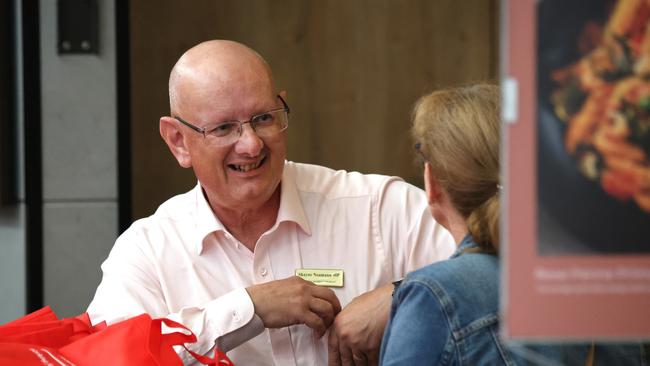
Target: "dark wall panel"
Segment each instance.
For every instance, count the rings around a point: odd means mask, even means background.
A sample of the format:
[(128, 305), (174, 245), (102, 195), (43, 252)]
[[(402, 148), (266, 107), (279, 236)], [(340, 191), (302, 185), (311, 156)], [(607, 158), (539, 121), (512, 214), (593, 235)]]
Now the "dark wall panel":
[(13, 44), (14, 31), (13, 14), (13, 1), (4, 1), (0, 6), (0, 48), (2, 52), (0, 56), (0, 206), (15, 204), (17, 200), (16, 173), (17, 160), (16, 141), (16, 126), (14, 108), (14, 58), (15, 54)]

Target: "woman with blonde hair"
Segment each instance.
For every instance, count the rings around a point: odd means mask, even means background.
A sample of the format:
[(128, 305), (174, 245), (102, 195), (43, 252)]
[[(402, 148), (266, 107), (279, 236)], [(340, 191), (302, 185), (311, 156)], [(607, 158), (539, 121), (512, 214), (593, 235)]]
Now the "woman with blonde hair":
[[(450, 231), (457, 245), (457, 250), (450, 259), (430, 265), (412, 273), (395, 289), (390, 319), (382, 342), (380, 363), (384, 365), (517, 365), (530, 363), (501, 340), (498, 330), (499, 248), (499, 196), (501, 191), (499, 157), (500, 123), (500, 93), (497, 85), (477, 84), (434, 92), (421, 98), (414, 108), (412, 132), (418, 153), (424, 161), (424, 181), (431, 213), (436, 220)], [(526, 346), (526, 354), (535, 356), (534, 364), (584, 365), (594, 350), (590, 344), (562, 345), (537, 345)], [(595, 353), (598, 364), (616, 365), (625, 364), (643, 364), (641, 345), (619, 346), (595, 347)]]

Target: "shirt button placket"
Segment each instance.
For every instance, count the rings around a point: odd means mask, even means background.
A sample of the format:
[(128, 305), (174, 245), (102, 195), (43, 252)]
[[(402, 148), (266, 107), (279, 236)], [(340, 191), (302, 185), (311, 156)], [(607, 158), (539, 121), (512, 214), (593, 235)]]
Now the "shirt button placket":
[(266, 253), (262, 255), (258, 256), (256, 252), (256, 257), (254, 261), (254, 268), (255, 278), (257, 283), (262, 283), (274, 280), (273, 274), (271, 270), (270, 261), (268, 256)]

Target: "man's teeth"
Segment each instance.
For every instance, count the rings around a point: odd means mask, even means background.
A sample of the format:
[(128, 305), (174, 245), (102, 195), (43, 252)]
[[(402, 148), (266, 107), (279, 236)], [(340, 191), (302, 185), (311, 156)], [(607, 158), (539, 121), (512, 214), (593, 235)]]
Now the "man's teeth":
[(260, 165), (262, 161), (261, 160), (257, 162), (252, 164), (242, 165), (233, 165), (235, 169), (236, 170), (240, 172), (246, 172), (256, 168)]

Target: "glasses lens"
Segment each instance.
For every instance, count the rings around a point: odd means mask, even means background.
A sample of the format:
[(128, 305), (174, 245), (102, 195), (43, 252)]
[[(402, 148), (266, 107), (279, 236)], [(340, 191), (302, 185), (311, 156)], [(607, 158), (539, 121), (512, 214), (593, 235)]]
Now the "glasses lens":
[(218, 125), (207, 133), (212, 136), (220, 138), (228, 137), (231, 135), (236, 136), (238, 135), (239, 123), (237, 122), (225, 122)]
[[(288, 127), (288, 118), (287, 111), (283, 109), (281, 110), (276, 110), (257, 115), (252, 118), (250, 123), (256, 134), (263, 137), (273, 135), (281, 132)], [(233, 121), (231, 122), (224, 122), (218, 125), (206, 132), (206, 136), (215, 144), (221, 146), (232, 144), (239, 138), (243, 124), (239, 122)]]
[(288, 127), (288, 117), (285, 109), (279, 110), (271, 111), (258, 115), (252, 118), (251, 124), (254, 129), (259, 136), (270, 136), (278, 133), (282, 131)]

